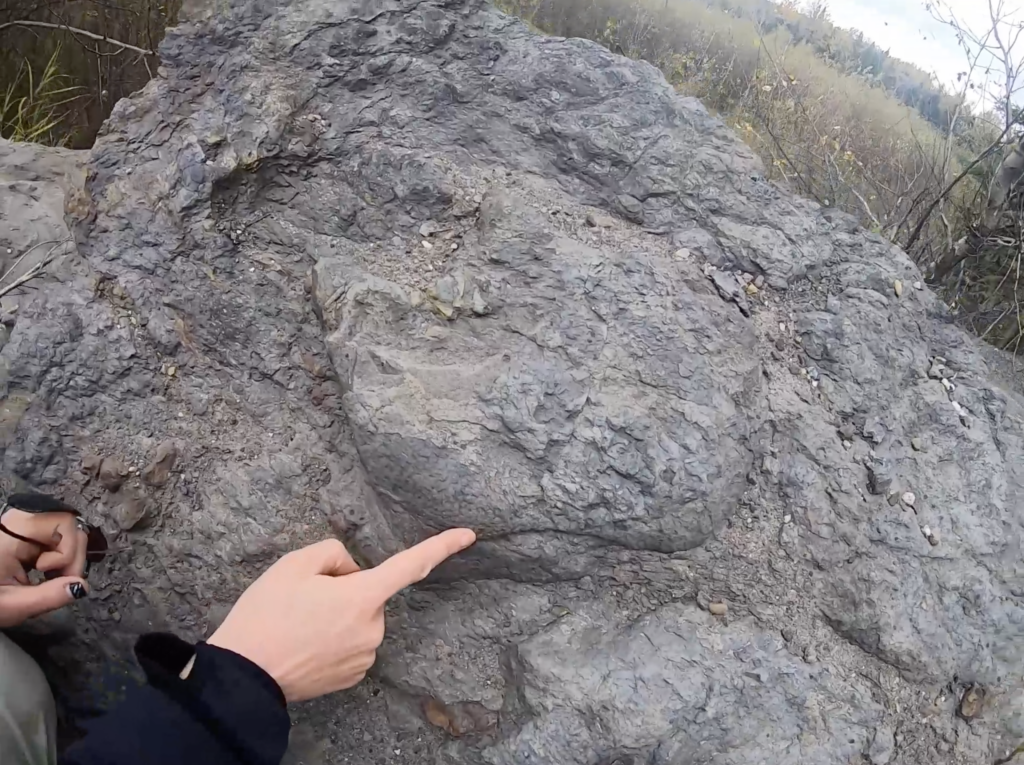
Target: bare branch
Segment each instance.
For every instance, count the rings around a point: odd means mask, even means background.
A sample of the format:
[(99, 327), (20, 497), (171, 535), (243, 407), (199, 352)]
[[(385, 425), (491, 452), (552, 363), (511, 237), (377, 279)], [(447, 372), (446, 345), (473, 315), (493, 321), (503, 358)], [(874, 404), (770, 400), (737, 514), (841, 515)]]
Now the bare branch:
[[(47, 268), (57, 257), (62, 247), (72, 242), (71, 237), (57, 242), (40, 261), (27, 270), (24, 274), (8, 285), (0, 288), (0, 298), (23, 286), (30, 281), (44, 274)], [(18, 260), (15, 266), (28, 254), (27, 250)], [(14, 267), (12, 267), (4, 277), (12, 271)]]
[(65, 24), (26, 20), (17, 20), (0, 24), (0, 31), (10, 27), (33, 27), (67, 31), (91, 39), (108, 43), (119, 47), (123, 50), (130, 50), (144, 55), (153, 56), (157, 55), (155, 51), (148, 50), (117, 40), (85, 30)]

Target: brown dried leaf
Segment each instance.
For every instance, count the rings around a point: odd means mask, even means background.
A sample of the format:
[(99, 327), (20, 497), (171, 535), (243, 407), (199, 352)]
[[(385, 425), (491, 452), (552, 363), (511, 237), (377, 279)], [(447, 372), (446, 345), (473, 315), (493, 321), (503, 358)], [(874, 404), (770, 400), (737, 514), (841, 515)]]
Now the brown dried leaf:
[(447, 709), (443, 703), (433, 698), (429, 698), (424, 704), (424, 712), (427, 719), (434, 726), (440, 728), (453, 735), (453, 722), (448, 713)]

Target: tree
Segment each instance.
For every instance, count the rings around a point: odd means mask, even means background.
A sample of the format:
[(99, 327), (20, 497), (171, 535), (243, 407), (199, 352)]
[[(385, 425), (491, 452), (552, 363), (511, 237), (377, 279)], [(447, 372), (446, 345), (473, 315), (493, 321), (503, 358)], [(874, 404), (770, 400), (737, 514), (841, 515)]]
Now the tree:
[(831, 22), (831, 17), (828, 4), (828, 0), (808, 0), (807, 7), (805, 13), (812, 19), (816, 21), (827, 22)]

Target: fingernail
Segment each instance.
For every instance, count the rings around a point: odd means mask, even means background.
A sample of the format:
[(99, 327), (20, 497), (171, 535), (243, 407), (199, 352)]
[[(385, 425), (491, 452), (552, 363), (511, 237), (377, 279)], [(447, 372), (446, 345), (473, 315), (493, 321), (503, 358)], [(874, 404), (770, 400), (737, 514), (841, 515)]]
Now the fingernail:
[(76, 600), (84, 599), (88, 596), (88, 592), (83, 584), (78, 582), (75, 582), (68, 585), (68, 593)]

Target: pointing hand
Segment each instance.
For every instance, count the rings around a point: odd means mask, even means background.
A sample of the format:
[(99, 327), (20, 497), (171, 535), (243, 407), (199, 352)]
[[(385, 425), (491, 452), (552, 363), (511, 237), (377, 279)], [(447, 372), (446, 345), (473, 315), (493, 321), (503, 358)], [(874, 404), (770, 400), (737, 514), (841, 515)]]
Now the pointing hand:
[(435, 567), (475, 542), (475, 533), (467, 529), (450, 529), (396, 555), (371, 570), (361, 571), (339, 540), (328, 540), (285, 555), (248, 588), (207, 643), (238, 653), (261, 667), (278, 683), (288, 701), (301, 701), (353, 686), (361, 681), (374, 662), (385, 631), (384, 607), (388, 599), (404, 588), (425, 578)]

